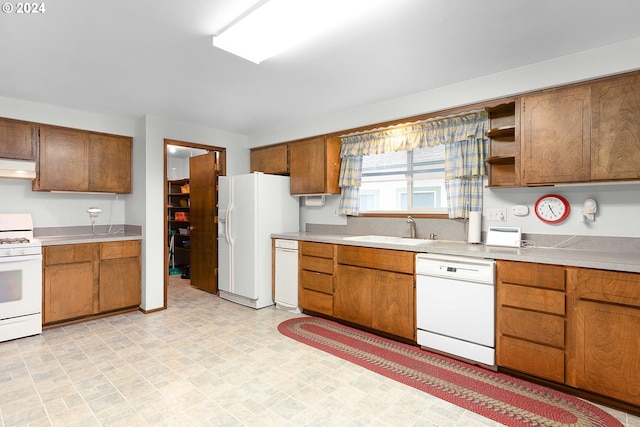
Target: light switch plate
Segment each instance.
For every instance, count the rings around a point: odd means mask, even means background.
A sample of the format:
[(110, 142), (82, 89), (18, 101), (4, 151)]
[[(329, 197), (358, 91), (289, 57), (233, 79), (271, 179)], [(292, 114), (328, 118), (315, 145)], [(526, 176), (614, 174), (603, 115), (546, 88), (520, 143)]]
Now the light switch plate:
[(506, 209), (497, 208), (487, 209), (487, 220), (494, 221), (506, 221)]

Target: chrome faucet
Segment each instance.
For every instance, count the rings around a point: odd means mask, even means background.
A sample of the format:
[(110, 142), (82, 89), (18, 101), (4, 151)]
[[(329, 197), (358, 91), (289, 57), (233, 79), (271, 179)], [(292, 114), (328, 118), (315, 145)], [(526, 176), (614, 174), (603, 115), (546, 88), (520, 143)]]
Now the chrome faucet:
[(407, 219), (407, 223), (411, 224), (410, 225), (410, 236), (411, 238), (415, 238), (416, 236), (416, 224), (414, 220), (411, 216), (408, 216)]

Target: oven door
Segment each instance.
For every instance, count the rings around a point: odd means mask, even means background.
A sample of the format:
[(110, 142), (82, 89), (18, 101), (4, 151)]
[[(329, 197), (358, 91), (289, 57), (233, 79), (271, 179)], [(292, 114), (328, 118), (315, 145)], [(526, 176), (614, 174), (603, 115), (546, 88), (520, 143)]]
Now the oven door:
[(26, 256), (4, 257), (0, 258), (0, 320), (10, 319), (33, 314), (41, 313), (42, 305), (42, 255), (28, 255)]

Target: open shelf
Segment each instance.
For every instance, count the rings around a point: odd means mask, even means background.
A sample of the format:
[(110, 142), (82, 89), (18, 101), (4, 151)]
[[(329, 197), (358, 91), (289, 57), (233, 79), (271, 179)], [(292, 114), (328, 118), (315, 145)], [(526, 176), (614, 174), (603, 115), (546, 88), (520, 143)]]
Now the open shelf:
[(488, 138), (494, 139), (509, 138), (513, 138), (515, 134), (515, 126), (504, 126), (498, 128), (490, 129), (486, 134)]
[(486, 159), (487, 163), (491, 164), (492, 165), (506, 165), (511, 164), (511, 165), (515, 164), (515, 157), (513, 156), (504, 157), (500, 156), (493, 156), (495, 157), (490, 157)]
[(519, 172), (519, 136), (518, 132), (519, 114), (519, 99), (514, 99), (486, 109), (489, 115), (489, 129), (486, 133), (487, 138), (489, 138), (489, 156), (486, 160), (488, 167), (488, 187), (515, 187), (520, 185)]

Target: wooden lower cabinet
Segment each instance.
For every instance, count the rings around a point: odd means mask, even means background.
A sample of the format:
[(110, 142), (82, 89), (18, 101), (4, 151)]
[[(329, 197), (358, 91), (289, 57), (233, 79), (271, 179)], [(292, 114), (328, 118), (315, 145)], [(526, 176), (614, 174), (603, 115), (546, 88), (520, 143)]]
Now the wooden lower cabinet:
[(606, 403), (629, 410), (628, 404), (640, 409), (640, 274), (499, 260), (497, 266), (497, 366), (593, 393), (593, 398), (604, 398)]
[[(338, 264), (336, 272), (334, 292), (334, 317), (399, 337), (415, 340), (415, 282), (413, 273), (414, 253), (407, 252), (350, 246), (338, 246)], [(401, 271), (388, 271), (392, 267)]]
[(571, 385), (640, 406), (640, 274), (614, 272), (588, 269), (577, 269), (575, 284), (573, 288), (576, 314), (575, 319), (575, 379)]
[(97, 315), (112, 311), (122, 310), (139, 306), (141, 299), (141, 273), (140, 240), (127, 241), (47, 246), (43, 247), (43, 324), (48, 325)]
[(330, 244), (310, 242), (301, 242), (299, 250), (300, 263), (299, 274), (299, 307), (305, 310), (330, 316), (334, 315), (333, 307), (334, 293), (334, 278), (335, 246)]
[(94, 293), (93, 256), (95, 245), (91, 244), (80, 244), (76, 245), (51, 246), (43, 248), (43, 323), (48, 324), (94, 314)]
[(415, 339), (414, 298), (414, 280), (412, 275), (360, 267), (344, 265), (338, 265), (336, 284), (334, 295), (334, 313), (335, 317), (393, 335), (411, 339)]
[(565, 381), (565, 350), (566, 312), (564, 267), (520, 262), (497, 261), (497, 365), (561, 383)]
[(140, 305), (141, 299), (141, 290), (140, 281), (141, 274), (140, 241), (126, 241), (122, 242), (100, 243), (99, 299), (99, 308), (101, 312), (116, 310)]

